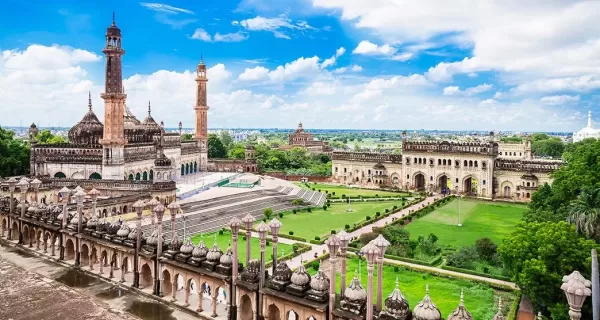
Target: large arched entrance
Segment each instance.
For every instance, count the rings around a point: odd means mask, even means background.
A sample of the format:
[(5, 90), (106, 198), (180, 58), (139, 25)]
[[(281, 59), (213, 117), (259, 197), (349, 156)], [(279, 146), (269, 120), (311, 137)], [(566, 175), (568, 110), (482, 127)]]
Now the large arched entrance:
[(449, 178), (445, 175), (443, 175), (438, 178), (438, 191), (441, 193), (445, 194), (449, 193), (450, 188), (451, 189), (449, 185), (448, 186)]
[(73, 241), (70, 239), (68, 239), (65, 246), (65, 260), (70, 260), (75, 259), (75, 247)]
[(281, 320), (280, 310), (279, 309), (275, 304), (271, 304), (268, 308), (268, 319), (271, 320)]
[(86, 244), (82, 244), (81, 246), (80, 261), (82, 266), (86, 266), (89, 265), (89, 260), (90, 254), (88, 246)]
[(425, 178), (424, 174), (420, 173), (417, 173), (414, 177), (414, 185), (417, 191), (424, 191), (425, 189)]
[(153, 283), (152, 274), (152, 272), (149, 265), (148, 264), (144, 264), (141, 269), (140, 284), (142, 288), (151, 287)]
[(163, 273), (163, 281), (162, 292), (164, 296), (170, 296), (172, 292), (172, 281), (171, 276), (168, 270), (164, 270)]
[(476, 195), (476, 185), (475, 180), (471, 177), (467, 177), (469, 178), (464, 179), (463, 184), (463, 191), (465, 195), (473, 196)]
[(253, 317), (252, 302), (248, 295), (243, 295), (241, 301), (241, 320), (252, 320)]
[(507, 186), (504, 186), (503, 191), (503, 198), (511, 198), (511, 187), (509, 185), (505, 185)]

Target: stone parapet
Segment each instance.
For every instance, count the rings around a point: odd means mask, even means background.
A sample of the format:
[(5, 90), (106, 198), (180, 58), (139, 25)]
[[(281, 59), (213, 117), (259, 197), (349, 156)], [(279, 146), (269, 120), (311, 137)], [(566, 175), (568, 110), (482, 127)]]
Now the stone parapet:
[(362, 152), (333, 152), (332, 157), (333, 160), (361, 161), (366, 162), (381, 162), (402, 163), (402, 155), (396, 154), (370, 153)]
[(498, 144), (494, 142), (459, 142), (437, 141), (405, 141), (402, 145), (403, 153), (408, 152), (427, 152), (450, 153), (473, 154), (481, 154), (493, 156), (498, 155)]
[(499, 159), (495, 160), (495, 169), (499, 170), (533, 172), (552, 172), (558, 169), (565, 162), (558, 160), (525, 160)]

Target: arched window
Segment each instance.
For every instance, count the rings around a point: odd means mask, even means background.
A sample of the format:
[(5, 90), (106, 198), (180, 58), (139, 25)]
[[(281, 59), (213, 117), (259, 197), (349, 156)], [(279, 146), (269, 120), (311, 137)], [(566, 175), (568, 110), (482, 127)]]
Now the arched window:
[(185, 168), (183, 164), (181, 164), (181, 165), (181, 176), (185, 175), (185, 170), (184, 172)]
[[(440, 159), (438, 159), (438, 165), (442, 165), (442, 160)], [(443, 161), (444, 163), (445, 166), (445, 160)]]
[(464, 167), (467, 167), (468, 165), (468, 164), (467, 160), (464, 160)]
[(133, 174), (129, 174), (128, 179), (129, 181), (133, 181), (134, 179), (134, 178)]
[(197, 166), (197, 162), (194, 162), (194, 166), (193, 164), (194, 168), (194, 172), (197, 172), (198, 171)]
[(66, 178), (66, 175), (62, 172), (57, 172), (56, 174), (55, 172), (54, 178)]
[(475, 161), (474, 163), (474, 167), (478, 167), (478, 161)]
[(101, 175), (99, 173), (95, 172), (91, 174), (89, 178), (90, 179), (94, 180), (98, 180), (102, 179)]
[(142, 179), (143, 181), (147, 181), (148, 179), (148, 174), (145, 170), (142, 175)]
[(473, 162), (471, 159), (469, 162), (469, 167), (472, 167), (473, 166)]
[(149, 180), (152, 181), (153, 181), (154, 175), (154, 173), (152, 169), (149, 171)]
[(136, 173), (135, 179), (136, 181), (140, 181), (141, 177), (141, 175), (139, 171), (138, 173)]
[(189, 174), (190, 172), (189, 164), (185, 164), (185, 174)]

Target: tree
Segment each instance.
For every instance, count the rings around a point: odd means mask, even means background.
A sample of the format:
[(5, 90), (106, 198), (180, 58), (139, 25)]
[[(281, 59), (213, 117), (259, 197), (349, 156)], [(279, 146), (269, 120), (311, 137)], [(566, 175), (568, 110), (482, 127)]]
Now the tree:
[(497, 252), (497, 247), (490, 238), (481, 238), (476, 240), (475, 248), (480, 258), (481, 258), (487, 261), (491, 261), (495, 256)]
[(273, 210), (270, 208), (265, 208), (263, 211), (263, 216), (264, 214), (265, 218), (270, 219), (273, 215)]
[(46, 129), (40, 132), (37, 137), (37, 141), (42, 144), (51, 144), (66, 143), (67, 141), (64, 137), (55, 135), (50, 131), (50, 130)]
[(30, 149), (23, 141), (15, 139), (15, 133), (10, 130), (6, 130), (0, 127), (0, 176), (3, 177), (27, 174), (29, 171), (29, 165)]
[(208, 138), (208, 154), (209, 158), (225, 158), (227, 154), (226, 148), (223, 145), (220, 139), (214, 134), (210, 134)]
[(576, 200), (571, 201), (567, 222), (575, 225), (577, 231), (589, 238), (596, 236), (597, 234), (598, 223), (600, 219), (600, 188), (592, 189), (594, 188), (585, 188), (579, 195)]
[(189, 141), (193, 140), (194, 137), (193, 134), (189, 133), (185, 133), (181, 135), (181, 141)]
[[(538, 309), (542, 306), (553, 306), (559, 303), (565, 303), (564, 292), (559, 288), (563, 277), (576, 269), (589, 279), (590, 250), (597, 245), (592, 241), (584, 239), (576, 232), (575, 227), (570, 225), (565, 221), (559, 222), (536, 222), (530, 223), (522, 222), (518, 224), (513, 232), (498, 249), (501, 260), (514, 281), (532, 301)], [(584, 315), (584, 319), (592, 318)]]
[(228, 149), (231, 147), (233, 143), (233, 139), (229, 131), (225, 130), (221, 130), (219, 134), (219, 138), (225, 148)]
[(228, 156), (229, 158), (238, 159), (244, 159), (245, 157), (245, 146), (240, 143), (236, 143), (232, 145), (231, 146), (228, 151)]
[(547, 157), (560, 158), (564, 152), (565, 144), (558, 138), (549, 138), (548, 139), (533, 141), (532, 144), (532, 153), (538, 156), (543, 157)]

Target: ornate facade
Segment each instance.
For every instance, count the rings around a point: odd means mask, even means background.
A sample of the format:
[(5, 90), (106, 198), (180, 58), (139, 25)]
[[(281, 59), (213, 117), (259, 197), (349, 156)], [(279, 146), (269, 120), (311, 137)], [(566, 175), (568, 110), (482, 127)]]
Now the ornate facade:
[[(88, 99), (88, 109), (82, 120), (72, 127), (68, 132), (69, 143), (50, 145), (35, 143), (37, 129), (33, 124), (30, 131), (32, 143), (30, 173), (34, 176), (48, 176), (57, 178), (122, 180), (139, 181), (154, 181), (157, 174), (156, 160), (161, 163), (161, 181), (164, 181), (166, 161), (158, 160), (167, 157), (170, 168), (166, 174), (170, 179), (208, 169), (207, 144), (207, 113), (206, 84), (208, 80), (205, 65), (201, 60), (196, 70), (197, 98), (194, 108), (196, 115), (196, 133), (193, 141), (181, 141), (180, 133), (164, 133), (163, 125), (156, 122), (152, 116), (150, 102), (148, 106), (148, 113), (143, 121), (138, 120), (127, 107), (127, 97), (122, 82), (122, 56), (126, 53), (122, 46), (121, 30), (117, 27), (113, 16), (113, 23), (107, 28), (105, 46), (102, 50), (106, 57), (105, 74), (105, 91), (100, 95), (104, 102), (104, 124), (99, 121), (92, 108), (91, 94)], [(162, 135), (163, 146), (159, 147)]]
[(330, 154), (333, 150), (326, 141), (315, 140), (314, 135), (304, 130), (301, 121), (297, 128), (293, 133), (289, 134), (288, 145), (279, 148), (285, 151), (294, 147), (300, 147), (305, 148), (308, 152), (313, 153), (325, 153)]
[(462, 143), (443, 141), (423, 142), (403, 141), (402, 155), (373, 153), (333, 152), (332, 175), (335, 182), (371, 187), (385, 186), (411, 190), (419, 190), (433, 192), (448, 192), (488, 198), (502, 198), (527, 201), (539, 186), (551, 182), (550, 174), (563, 163), (557, 160), (534, 159), (531, 155), (531, 141), (526, 138), (522, 144), (500, 144), (492, 140), (486, 142)]
[[(254, 218), (249, 214), (242, 219), (232, 218), (228, 224), (232, 233), (232, 243), (224, 252), (214, 243), (208, 246), (202, 241), (197, 245), (193, 244), (183, 230), (183, 240), (176, 228), (180, 207), (174, 201), (165, 208), (160, 202), (138, 200), (133, 206), (139, 214), (135, 226), (100, 219), (95, 212), (84, 214), (84, 193), (81, 189), (75, 195), (79, 202), (75, 211), (68, 210), (68, 206), (40, 207), (37, 197), (31, 205), (7, 198), (0, 200), (0, 236), (17, 243), (15, 236), (19, 234), (18, 244), (45, 255), (54, 256), (87, 272), (119, 282), (143, 293), (155, 295), (191, 312), (195, 311), (199, 317), (246, 320), (332, 320), (336, 319), (345, 320), (442, 320), (443, 316), (429, 295), (428, 288), (424, 288), (425, 298), (411, 310), (407, 299), (402, 295), (398, 281), (394, 290), (385, 298), (382, 290), (384, 254), (390, 243), (380, 235), (360, 250), (366, 261), (368, 280), (365, 286), (356, 276), (346, 287), (348, 246), (351, 237), (343, 231), (330, 236), (326, 242), (329, 253), (329, 268), (325, 270), (322, 263), (319, 271), (313, 276), (301, 264), (293, 271), (286, 261), (278, 261), (278, 233), (282, 225), (275, 217), (269, 224), (262, 222), (253, 228), (258, 232), (260, 247), (260, 259), (251, 259), (251, 241)], [(142, 209), (152, 209), (155, 218), (151, 234), (142, 234)], [(474, 320), (464, 304), (462, 294), (458, 306), (446, 319)], [(242, 226), (246, 229), (246, 260), (243, 267), (239, 260), (238, 240)], [(169, 237), (165, 236), (163, 216), (166, 210), (170, 211)], [(338, 262), (341, 266), (341, 284), (337, 284), (336, 275)], [(271, 254), (274, 260), (267, 274), (266, 257)], [(272, 247), (267, 252), (267, 233), (272, 235)], [(503, 319), (500, 310), (494, 319)], [(96, 194), (92, 189), (87, 195)]]

